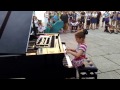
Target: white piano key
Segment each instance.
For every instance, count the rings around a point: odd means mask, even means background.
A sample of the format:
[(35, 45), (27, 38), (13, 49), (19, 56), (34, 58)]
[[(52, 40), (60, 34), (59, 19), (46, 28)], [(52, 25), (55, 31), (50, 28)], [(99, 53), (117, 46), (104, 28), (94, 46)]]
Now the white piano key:
[(65, 56), (68, 64), (68, 67), (71, 68), (73, 66), (71, 60), (69, 56), (66, 52), (66, 48), (65, 44), (63, 44), (63, 48), (65, 52)]

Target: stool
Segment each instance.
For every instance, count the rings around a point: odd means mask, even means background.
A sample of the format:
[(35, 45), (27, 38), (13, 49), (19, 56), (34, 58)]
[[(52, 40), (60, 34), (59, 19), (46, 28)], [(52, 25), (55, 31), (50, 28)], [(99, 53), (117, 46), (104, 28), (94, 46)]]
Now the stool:
[[(94, 63), (90, 60), (86, 60), (85, 65), (85, 67), (79, 67), (77, 68), (79, 75), (79, 79), (85, 78), (88, 77), (94, 77), (92, 78), (97, 79), (97, 74), (96, 73), (98, 70)], [(93, 63), (90, 63), (91, 62)]]

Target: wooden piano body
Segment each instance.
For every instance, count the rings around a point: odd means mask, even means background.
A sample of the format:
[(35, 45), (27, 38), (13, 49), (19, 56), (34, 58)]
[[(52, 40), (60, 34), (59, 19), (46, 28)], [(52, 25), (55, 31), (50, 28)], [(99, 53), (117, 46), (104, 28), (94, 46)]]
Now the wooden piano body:
[[(32, 11), (10, 11), (12, 12), (6, 11), (0, 11), (0, 25), (6, 27), (3, 29), (2, 30), (0, 26), (0, 36), (1, 34), (0, 43), (0, 79), (16, 78), (35, 79), (64, 79), (70, 77), (75, 77), (76, 75), (76, 71), (74, 68), (70, 68), (63, 65), (63, 59), (65, 56), (64, 51), (60, 38), (59, 34), (53, 34), (55, 33), (47, 34), (49, 36), (54, 36), (54, 39), (49, 41), (50, 42), (52, 42), (48, 44), (47, 43), (47, 41), (43, 40), (42, 42), (46, 43), (45, 44), (41, 43), (37, 43), (37, 41), (40, 38), (36, 39), (29, 39), (33, 36), (31, 34), (30, 36), (31, 30), (31, 25), (33, 13)], [(10, 12), (9, 17), (6, 15)], [(54, 41), (54, 45), (49, 45), (49, 44), (53, 44), (53, 40)], [(40, 35), (42, 36), (46, 35), (45, 33), (44, 35)], [(34, 36), (36, 37), (40, 36), (39, 34), (38, 36)], [(45, 46), (46, 44), (47, 44), (47, 46)], [(4, 18), (6, 18), (7, 16), (7, 19)]]

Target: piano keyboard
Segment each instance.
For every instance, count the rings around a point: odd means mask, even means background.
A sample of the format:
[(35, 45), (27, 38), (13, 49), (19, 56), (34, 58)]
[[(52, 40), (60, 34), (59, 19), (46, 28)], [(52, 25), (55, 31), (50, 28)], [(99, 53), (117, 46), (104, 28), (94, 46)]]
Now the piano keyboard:
[[(63, 48), (65, 52), (65, 58), (63, 60), (63, 65), (68, 66), (68, 68), (72, 68), (73, 66), (71, 60), (69, 56), (66, 52), (66, 48), (65, 44), (63, 44)], [(67, 61), (67, 62), (66, 63), (66, 61)]]

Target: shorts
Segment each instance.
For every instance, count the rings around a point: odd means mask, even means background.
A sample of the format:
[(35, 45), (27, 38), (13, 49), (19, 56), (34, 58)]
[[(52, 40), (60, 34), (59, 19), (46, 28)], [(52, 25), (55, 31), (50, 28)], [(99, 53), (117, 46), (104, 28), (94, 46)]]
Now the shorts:
[(91, 21), (90, 23), (90, 20), (87, 20), (86, 23), (88, 25), (90, 25)]
[(92, 25), (93, 23), (96, 24), (97, 22), (97, 18), (92, 18), (91, 21)]
[(72, 61), (72, 65), (76, 68), (82, 66), (83, 65), (83, 61), (85, 60), (77, 60), (77, 61), (73, 59)]
[(97, 24), (99, 24), (100, 20), (101, 19), (97, 18)]
[(72, 30), (77, 30), (78, 26), (72, 26)]
[(85, 23), (85, 19), (81, 19), (80, 23)]

